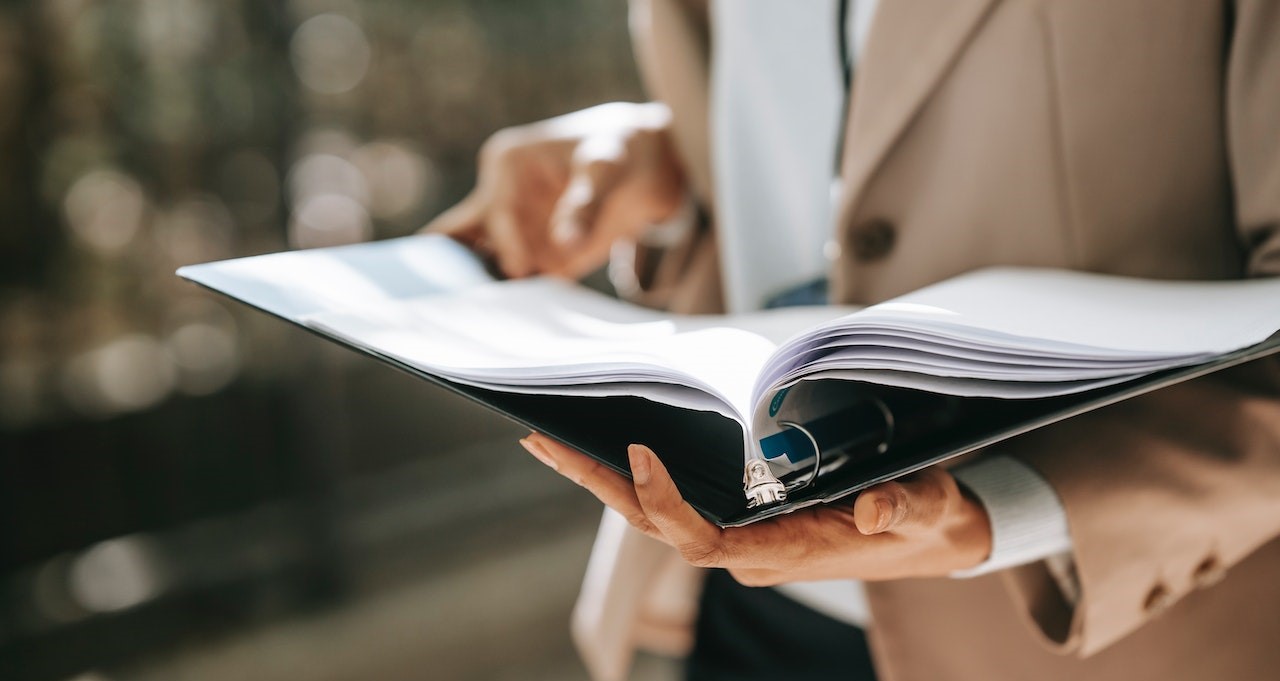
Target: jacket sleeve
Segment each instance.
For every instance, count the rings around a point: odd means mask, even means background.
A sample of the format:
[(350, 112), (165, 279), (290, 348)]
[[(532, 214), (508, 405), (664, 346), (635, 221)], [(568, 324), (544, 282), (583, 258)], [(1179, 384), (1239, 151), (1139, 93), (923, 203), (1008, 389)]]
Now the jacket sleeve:
[(723, 310), (717, 249), (710, 217), (715, 208), (708, 147), (710, 22), (707, 0), (630, 0), (629, 22), (637, 63), (649, 97), (668, 105), (672, 113), (671, 138), (686, 174), (691, 194), (700, 209), (694, 229), (686, 230), (685, 238), (659, 246), (641, 242), (620, 244), (611, 255), (610, 274), (621, 295), (635, 303), (682, 313), (715, 313)]
[[(1229, 577), (1230, 567), (1280, 535), (1280, 359), (1274, 356), (1087, 414), (1011, 441), (1001, 449), (1035, 468), (1050, 482), (1064, 504), (1073, 544), (1080, 599), (1074, 604), (1062, 595), (1044, 561), (1007, 571), (1005, 576), (1014, 596), (1049, 643), (1061, 652), (1087, 656), (1101, 650), (1173, 606), (1184, 595)], [(1238, 226), (1248, 277), (1280, 276), (1280, 3), (1269, 0), (1243, 0), (1234, 4), (1234, 30), (1227, 64), (1226, 131)]]
[(705, 205), (711, 205), (712, 186), (708, 131), (710, 87), (710, 19), (706, 0), (629, 0), (629, 19), (632, 41), (638, 67), (647, 93), (652, 99), (666, 103), (673, 111), (673, 138), (689, 177), (690, 184), (698, 200)]

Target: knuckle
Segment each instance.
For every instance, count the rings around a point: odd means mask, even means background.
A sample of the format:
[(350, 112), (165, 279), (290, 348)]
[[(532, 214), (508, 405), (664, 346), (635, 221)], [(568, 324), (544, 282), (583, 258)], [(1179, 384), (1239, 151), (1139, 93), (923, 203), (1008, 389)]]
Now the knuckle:
[(891, 481), (882, 484), (879, 488), (880, 493), (899, 504), (905, 504), (909, 496), (906, 488), (904, 484), (898, 481)]
[(705, 568), (716, 567), (722, 562), (723, 553), (719, 546), (698, 542), (680, 544), (677, 548), (684, 560), (692, 566)]
[(586, 487), (597, 478), (599, 477), (603, 469), (603, 465), (593, 459), (588, 459), (576, 470), (572, 472), (570, 476), (573, 481), (579, 485)]
[(642, 500), (646, 515), (652, 523), (661, 527), (668, 527), (676, 523), (673, 517), (665, 508), (660, 508)]
[(655, 531), (654, 527), (647, 517), (641, 513), (637, 512), (629, 512), (624, 517), (631, 526), (645, 534), (649, 534)]
[(933, 471), (924, 487), (924, 496), (930, 501), (936, 504), (944, 505), (959, 499), (961, 494), (958, 483), (950, 474), (940, 470)]
[(945, 519), (951, 507), (947, 499), (936, 496), (918, 500), (910, 506), (910, 519), (921, 527), (931, 528), (941, 524)]
[(669, 494), (660, 490), (656, 492), (652, 491), (643, 494), (642, 498), (645, 502), (647, 512), (655, 518), (669, 521), (673, 521), (678, 517), (681, 506), (685, 503), (682, 498), (675, 494)]

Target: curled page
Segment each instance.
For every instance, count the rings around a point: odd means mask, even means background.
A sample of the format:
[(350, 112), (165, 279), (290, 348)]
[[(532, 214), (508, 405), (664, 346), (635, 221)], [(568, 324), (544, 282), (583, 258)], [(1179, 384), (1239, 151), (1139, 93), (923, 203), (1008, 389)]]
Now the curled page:
[(755, 402), (800, 379), (841, 378), (958, 396), (1027, 399), (1066, 395), (1112, 385), (1160, 371), (1203, 363), (1218, 356), (1262, 343), (1280, 329), (1280, 279), (1217, 281), (1155, 281), (1070, 271), (1006, 267), (985, 269), (957, 277), (820, 325), (785, 343), (766, 364), (754, 389)]
[[(750, 410), (750, 390), (757, 374), (776, 347), (774, 341), (746, 328), (754, 328), (778, 336), (785, 325), (789, 334), (837, 313), (830, 309), (746, 318), (738, 329), (730, 317), (678, 317), (630, 305), (559, 280), (542, 278), (497, 283), (450, 295), (368, 303), (355, 310), (321, 312), (303, 317), (305, 324), (447, 379), (490, 389), (549, 394), (634, 395), (644, 384), (656, 384), (640, 391), (655, 399), (678, 396), (680, 404), (716, 409), (742, 423)], [(689, 389), (706, 392), (708, 399), (690, 399)]]

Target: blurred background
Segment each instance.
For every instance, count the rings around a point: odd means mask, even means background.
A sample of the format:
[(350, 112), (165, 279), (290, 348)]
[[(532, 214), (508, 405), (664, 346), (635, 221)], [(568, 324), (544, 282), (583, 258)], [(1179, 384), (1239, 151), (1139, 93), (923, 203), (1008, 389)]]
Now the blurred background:
[[(229, 257), (406, 235), (464, 194), (473, 181), (475, 149), (495, 129), (611, 100), (642, 98), (625, 30), (625, 0), (4, 0), (0, 2), (0, 680), (585, 679), (570, 645), (566, 626), (599, 514), (597, 502), (530, 460), (514, 442), (523, 432), (436, 389), (183, 283), (172, 274), (179, 265)], [(672, 678), (673, 662), (646, 658), (636, 678)]]

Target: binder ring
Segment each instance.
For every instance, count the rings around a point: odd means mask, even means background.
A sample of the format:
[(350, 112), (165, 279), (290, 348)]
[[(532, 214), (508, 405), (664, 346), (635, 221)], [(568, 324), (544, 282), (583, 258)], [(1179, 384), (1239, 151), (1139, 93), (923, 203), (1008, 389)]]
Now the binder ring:
[(789, 485), (786, 490), (789, 493), (803, 489), (811, 485), (818, 476), (821, 468), (822, 450), (815, 438), (809, 430), (795, 421), (786, 420), (777, 422), (780, 426), (795, 429), (804, 435), (808, 440), (813, 448), (815, 455), (815, 459), (811, 473), (801, 480)]
[(896, 423), (893, 412), (883, 400), (878, 397), (874, 397), (868, 398), (877, 408), (880, 411), (885, 423), (885, 434), (881, 441), (877, 446), (877, 454), (885, 454), (889, 449), (895, 433)]
[[(786, 492), (790, 493), (801, 490), (811, 485), (817, 478), (821, 472), (822, 458), (822, 449), (811, 432), (800, 423), (789, 420), (778, 421), (778, 425), (796, 430), (806, 437), (813, 448), (815, 455), (811, 473), (804, 478), (787, 486)], [(876, 407), (883, 417), (885, 425), (885, 432), (883, 438), (876, 448), (877, 454), (883, 454), (888, 451), (895, 432), (896, 423), (892, 412), (882, 399), (872, 396), (867, 399)]]

